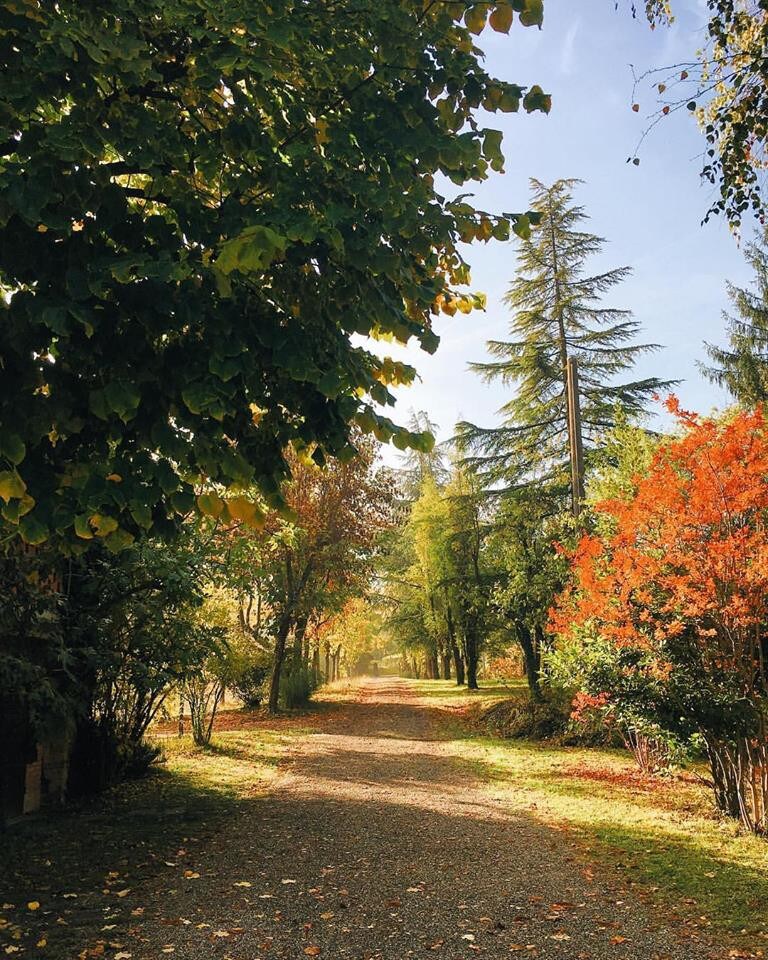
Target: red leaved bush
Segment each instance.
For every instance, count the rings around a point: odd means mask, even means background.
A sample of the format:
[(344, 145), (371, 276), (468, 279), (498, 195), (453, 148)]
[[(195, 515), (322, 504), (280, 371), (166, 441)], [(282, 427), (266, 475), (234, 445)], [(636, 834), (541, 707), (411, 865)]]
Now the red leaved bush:
[[(618, 653), (633, 651), (621, 662), (641, 664), (646, 679), (652, 678), (677, 710), (689, 711), (692, 723), (707, 743), (719, 804), (754, 830), (768, 830), (768, 752), (766, 748), (766, 657), (768, 650), (768, 427), (761, 408), (718, 419), (700, 417), (681, 409), (675, 397), (666, 403), (682, 428), (681, 435), (660, 446), (646, 475), (637, 479), (633, 498), (602, 503), (596, 509), (609, 519), (610, 534), (584, 536), (573, 558), (573, 584), (560, 599), (551, 619), (556, 632), (591, 631)], [(614, 700), (617, 691), (606, 689)]]

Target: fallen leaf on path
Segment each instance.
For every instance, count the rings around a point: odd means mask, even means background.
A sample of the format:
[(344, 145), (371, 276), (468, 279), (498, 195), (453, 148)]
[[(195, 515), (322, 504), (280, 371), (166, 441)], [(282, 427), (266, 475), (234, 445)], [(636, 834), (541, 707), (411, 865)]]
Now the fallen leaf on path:
[(321, 948), (316, 945), (311, 945), (304, 948), (304, 954), (308, 956), (319, 956), (321, 953)]
[(620, 935), (616, 935), (610, 938), (610, 943), (616, 945), (621, 944), (627, 942), (627, 938)]
[(200, 873), (195, 871), (189, 870), (184, 870), (184, 877), (188, 879), (196, 879), (200, 877)]
[(27, 903), (27, 908), (31, 911), (37, 911), (40, 907), (40, 903), (37, 901), (31, 901)]
[(321, 919), (325, 920), (329, 920), (333, 918), (334, 918), (335, 915), (333, 911), (326, 911), (320, 914)]
[(248, 888), (252, 886), (252, 883), (247, 881), (240, 881), (234, 883), (234, 886), (239, 887), (246, 887)]
[(558, 941), (569, 941), (572, 937), (563, 931), (559, 931), (550, 936), (550, 940), (551, 939)]

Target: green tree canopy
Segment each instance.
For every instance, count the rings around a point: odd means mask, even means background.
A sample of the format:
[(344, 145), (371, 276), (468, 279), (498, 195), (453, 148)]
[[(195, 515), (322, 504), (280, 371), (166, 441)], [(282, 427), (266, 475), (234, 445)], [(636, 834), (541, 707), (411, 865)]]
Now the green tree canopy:
[(0, 126), (0, 286), (3, 292), (0, 343), (0, 498), (4, 518), (31, 544), (57, 535), (73, 544), (97, 536), (117, 550), (144, 531), (163, 532), (192, 507), (195, 486), (203, 480), (227, 487), (258, 485), (266, 499), (279, 504), (287, 445), (315, 446), (317, 459), (351, 454), (350, 424), (404, 446), (429, 443), (376, 412), (394, 402), (388, 386), (412, 379), (414, 370), (351, 343), (353, 333), (437, 345), (430, 318), (436, 299), (470, 279), (457, 242), (528, 230), (528, 219), (482, 215), (465, 200), (449, 201), (434, 188), (437, 174), (460, 186), (502, 169), (501, 132), (479, 126), (474, 110), (550, 110), (544, 91), (497, 81), (485, 72), (474, 37), (487, 25), (507, 33), (514, 17), (523, 25), (542, 23), (542, 0), (488, 3), (331, 0), (101, 0), (39, 4), (3, 0), (0, 4), (0, 64), (5, 80)]
[(727, 289), (734, 314), (723, 314), (728, 328), (728, 347), (707, 344), (707, 350), (713, 365), (704, 368), (704, 372), (715, 382), (727, 388), (738, 401), (748, 406), (768, 400), (768, 228), (763, 228), (761, 241), (747, 244), (745, 251), (747, 261), (754, 270), (754, 289), (739, 287), (729, 282)]

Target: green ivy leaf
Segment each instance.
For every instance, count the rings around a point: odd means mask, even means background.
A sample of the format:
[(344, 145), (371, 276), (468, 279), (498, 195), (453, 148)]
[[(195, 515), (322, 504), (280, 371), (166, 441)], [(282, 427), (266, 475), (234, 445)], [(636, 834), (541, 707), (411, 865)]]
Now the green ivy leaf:
[(26, 448), (24, 443), (18, 435), (10, 432), (2, 431), (0, 434), (0, 454), (6, 458), (13, 466), (18, 466), (24, 459), (26, 455)]

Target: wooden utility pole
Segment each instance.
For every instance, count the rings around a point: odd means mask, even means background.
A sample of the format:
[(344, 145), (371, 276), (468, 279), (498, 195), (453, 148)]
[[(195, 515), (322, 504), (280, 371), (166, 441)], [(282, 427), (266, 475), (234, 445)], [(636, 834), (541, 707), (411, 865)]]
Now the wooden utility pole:
[(582, 431), (577, 360), (573, 357), (569, 357), (567, 361), (566, 374), (566, 384), (571, 473), (572, 508), (574, 516), (579, 515), (584, 497), (584, 465)]

